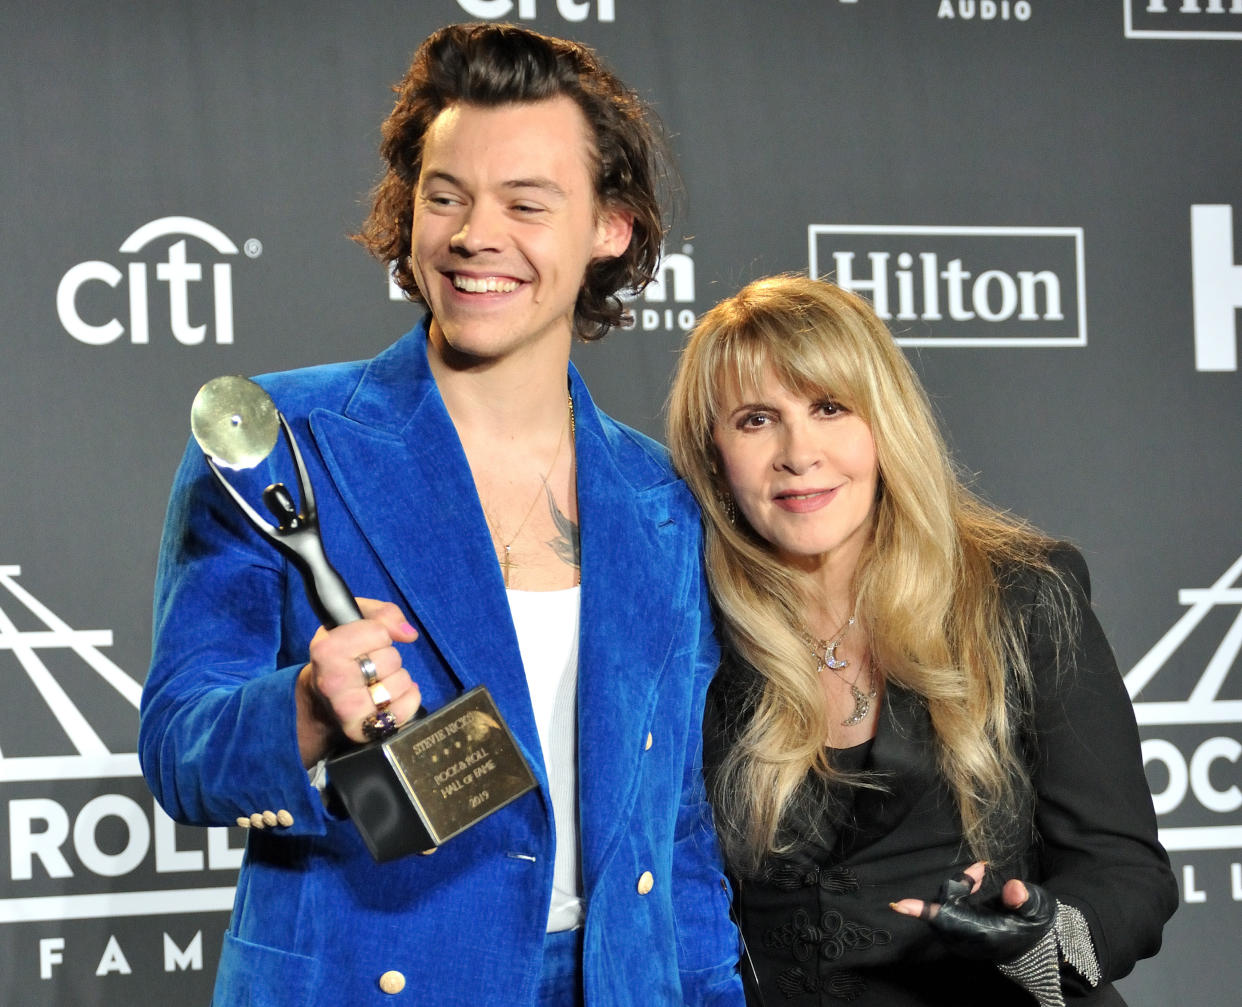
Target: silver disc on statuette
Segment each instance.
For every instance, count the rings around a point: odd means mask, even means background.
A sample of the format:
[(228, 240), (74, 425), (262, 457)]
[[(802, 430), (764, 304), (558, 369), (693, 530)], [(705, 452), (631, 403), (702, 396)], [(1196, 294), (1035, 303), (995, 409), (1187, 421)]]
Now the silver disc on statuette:
[(250, 469), (269, 456), (277, 439), (279, 427), (276, 408), (268, 393), (254, 382), (242, 376), (220, 376), (204, 384), (195, 396), (191, 409), (191, 427), (193, 436), (201, 449), (219, 464), (231, 469)]

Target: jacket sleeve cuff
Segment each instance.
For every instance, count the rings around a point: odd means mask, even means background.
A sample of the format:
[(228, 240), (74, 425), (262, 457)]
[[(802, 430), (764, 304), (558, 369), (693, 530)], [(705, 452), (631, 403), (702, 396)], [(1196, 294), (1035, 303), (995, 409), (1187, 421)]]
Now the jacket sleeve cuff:
[(1099, 986), (1101, 974), (1088, 924), (1079, 910), (1058, 901), (1054, 925), (1035, 946), (1009, 962), (997, 963), (998, 971), (1025, 989), (1041, 1007), (1066, 1007), (1061, 980), (1062, 963), (1069, 966), (1092, 987)]

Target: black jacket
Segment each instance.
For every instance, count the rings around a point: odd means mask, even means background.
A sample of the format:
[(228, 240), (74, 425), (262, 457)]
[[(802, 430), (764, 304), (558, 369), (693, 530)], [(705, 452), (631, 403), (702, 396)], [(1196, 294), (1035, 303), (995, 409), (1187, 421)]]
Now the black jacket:
[[(877, 732), (861, 765), (882, 777), (886, 790), (856, 788), (844, 793), (840, 813), (819, 824), (819, 839), (767, 864), (763, 880), (734, 879), (738, 915), (762, 995), (748, 975), (750, 1003), (770, 1007), (950, 1005), (1031, 1005), (1035, 1001), (991, 965), (950, 956), (926, 922), (893, 913), (888, 903), (904, 897), (934, 899), (943, 880), (975, 860), (964, 844), (954, 800), (935, 770), (929, 717), (918, 696), (890, 684), (884, 695)], [(1096, 1005), (1123, 1004), (1111, 983), (1159, 949), (1162, 926), (1177, 906), (1177, 888), (1158, 835), (1132, 707), (1105, 636), (1089, 605), (1089, 579), (1079, 552), (1061, 547), (1052, 557), (1070, 589), (1078, 616), (1077, 634), (1058, 654), (1036, 598), (1048, 577), (1026, 569), (1006, 577), (1005, 602), (1016, 609), (1026, 629), (1036, 693), (1034, 720), (1022, 738), (1036, 789), (1035, 836), (1023, 842), (1013, 863), (998, 866), (996, 884), (1011, 876), (1044, 885), (1057, 899), (1080, 910), (1088, 922), (1104, 981), (1094, 990), (1065, 970), (1064, 987), (1069, 1002)], [(710, 693), (705, 728), (705, 761), (711, 772), (729, 741), (745, 677), (755, 672), (728, 655)]]

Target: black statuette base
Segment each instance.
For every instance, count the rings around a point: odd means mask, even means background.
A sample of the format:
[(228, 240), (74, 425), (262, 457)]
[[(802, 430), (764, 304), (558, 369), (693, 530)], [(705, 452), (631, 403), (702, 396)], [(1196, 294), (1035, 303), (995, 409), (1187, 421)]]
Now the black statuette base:
[(436, 847), (535, 787), (536, 781), (485, 686), (478, 686), (426, 717), (408, 724), (388, 739), (354, 748), (328, 760), (328, 781), (342, 801), (376, 861), (383, 862)]

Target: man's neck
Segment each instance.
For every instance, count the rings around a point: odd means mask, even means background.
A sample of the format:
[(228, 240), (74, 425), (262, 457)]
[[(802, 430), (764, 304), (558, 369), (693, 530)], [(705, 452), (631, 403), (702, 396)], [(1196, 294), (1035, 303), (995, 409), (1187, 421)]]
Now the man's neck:
[(541, 345), (502, 359), (469, 358), (456, 353), (433, 334), (428, 346), (428, 363), (449, 415), (465, 441), (480, 437), (511, 441), (559, 427), (565, 416), (570, 340), (566, 339), (562, 345)]
[(566, 378), (570, 340), (546, 340), (497, 359), (467, 359), (452, 351), (434, 330), (428, 345), (428, 361), (466, 457), (507, 588), (529, 591), (569, 588), (579, 582), (579, 550), (573, 413), (569, 405)]

